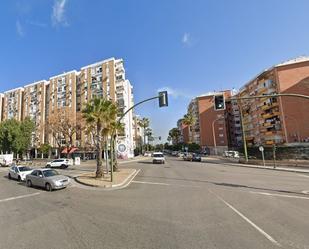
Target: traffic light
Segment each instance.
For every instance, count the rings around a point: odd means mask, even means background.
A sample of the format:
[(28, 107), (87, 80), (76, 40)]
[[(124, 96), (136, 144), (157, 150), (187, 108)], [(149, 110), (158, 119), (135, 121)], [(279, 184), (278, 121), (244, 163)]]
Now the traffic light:
[(159, 107), (164, 107), (168, 106), (168, 95), (167, 91), (162, 91), (160, 92), (159, 93)]
[(161, 136), (159, 136), (158, 139), (161, 140)]
[(224, 95), (222, 94), (218, 95), (215, 95), (214, 98), (214, 109), (217, 111), (226, 109), (225, 108), (225, 102)]

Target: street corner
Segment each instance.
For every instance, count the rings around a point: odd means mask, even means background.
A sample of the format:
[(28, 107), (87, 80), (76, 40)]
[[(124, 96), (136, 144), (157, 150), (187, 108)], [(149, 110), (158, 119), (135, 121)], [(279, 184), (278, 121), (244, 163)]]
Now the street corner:
[(124, 169), (119, 169), (118, 171), (114, 172), (113, 178), (113, 182), (110, 181), (110, 175), (106, 175), (102, 178), (99, 178), (101, 179), (95, 177), (95, 172), (82, 174), (78, 176), (74, 177), (74, 179), (77, 183), (90, 187), (96, 188), (100, 188), (106, 190), (111, 190), (122, 189), (128, 187), (137, 174), (141, 171), (140, 170), (127, 168), (122, 168)]

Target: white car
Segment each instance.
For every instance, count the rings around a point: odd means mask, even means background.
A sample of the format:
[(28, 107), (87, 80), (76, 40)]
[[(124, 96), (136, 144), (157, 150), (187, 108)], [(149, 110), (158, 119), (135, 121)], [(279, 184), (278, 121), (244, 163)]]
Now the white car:
[(19, 181), (25, 181), (26, 177), (26, 175), (31, 174), (33, 170), (30, 168), (26, 166), (18, 166), (14, 165), (9, 169), (8, 176), (9, 179), (15, 179)]
[(153, 163), (158, 163), (165, 164), (165, 158), (163, 153), (161, 152), (154, 152), (153, 155)]
[(70, 164), (71, 166), (71, 164), (69, 159), (56, 159), (52, 161), (47, 163), (46, 166), (46, 168), (51, 168), (55, 167), (63, 169), (67, 168)]

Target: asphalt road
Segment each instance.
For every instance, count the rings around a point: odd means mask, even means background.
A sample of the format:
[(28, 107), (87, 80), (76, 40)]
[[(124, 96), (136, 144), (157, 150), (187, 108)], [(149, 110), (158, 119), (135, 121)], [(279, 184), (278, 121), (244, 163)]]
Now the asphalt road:
[[(168, 158), (165, 165), (154, 165), (149, 162), (135, 162), (121, 167), (134, 167), (142, 170), (127, 189), (108, 191), (86, 187), (75, 184), (64, 190), (49, 192), (39, 189), (27, 188), (24, 184), (7, 180), (4, 169), (0, 169), (0, 248), (23, 248), (27, 249), (46, 248), (64, 249), (93, 248), (182, 248), (186, 249), (203, 248), (233, 249), (286, 248), (309, 249), (309, 175), (215, 164), (186, 162), (175, 158)], [(307, 190), (308, 194), (301, 193)]]

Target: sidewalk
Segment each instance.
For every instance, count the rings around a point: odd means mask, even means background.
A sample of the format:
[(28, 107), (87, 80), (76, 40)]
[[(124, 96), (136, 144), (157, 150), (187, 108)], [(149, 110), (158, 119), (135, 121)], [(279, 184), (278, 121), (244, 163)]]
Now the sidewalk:
[[(287, 161), (276, 161), (276, 168), (273, 167), (273, 163), (272, 161), (268, 161), (265, 166), (261, 165), (247, 163), (241, 162), (237, 159), (221, 157), (203, 157), (203, 161), (207, 162), (208, 161), (213, 161), (213, 163), (219, 163), (224, 165), (228, 165), (242, 167), (246, 167), (263, 169), (274, 170), (302, 173), (309, 173), (309, 163), (308, 161), (308, 165), (303, 163), (301, 164), (292, 161), (289, 165)], [(298, 166), (292, 166), (296, 164)], [(261, 162), (263, 161), (259, 162), (257, 163), (263, 163)]]

